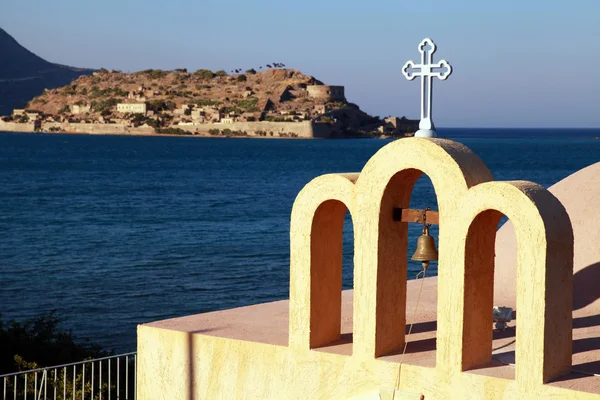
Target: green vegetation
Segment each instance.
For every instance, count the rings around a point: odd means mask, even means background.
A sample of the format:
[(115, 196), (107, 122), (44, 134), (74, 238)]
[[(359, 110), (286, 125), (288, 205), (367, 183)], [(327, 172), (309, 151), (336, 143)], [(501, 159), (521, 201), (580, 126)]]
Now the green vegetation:
[(265, 121), (272, 122), (286, 122), (286, 120), (285, 119), (281, 117), (267, 116), (265, 119)]
[(222, 104), (222, 102), (214, 100), (208, 99), (199, 99), (194, 101), (193, 102), (193, 103), (199, 106), (216, 106)]
[(164, 111), (171, 111), (176, 109), (176, 104), (172, 101), (152, 100), (147, 103), (147, 110), (150, 111), (157, 113)]
[(240, 75), (238, 75), (237, 78), (236, 78), (238, 82), (246, 82), (247, 80), (247, 79), (246, 75), (242, 74)]
[(169, 127), (167, 128), (156, 128), (156, 132), (159, 133), (171, 134), (178, 135), (191, 135), (192, 133), (188, 131), (186, 131), (180, 128)]
[(141, 71), (140, 72), (140, 73), (145, 74), (151, 79), (158, 79), (162, 78), (167, 75), (167, 72), (160, 70), (149, 69)]
[(226, 107), (221, 107), (219, 110), (219, 112), (224, 114), (233, 113), (238, 115), (242, 113), (243, 112), (240, 108), (233, 106), (228, 106)]
[(235, 102), (238, 107), (248, 112), (255, 112), (259, 111), (258, 106), (257, 108), (258, 98), (248, 98), (243, 100), (239, 100)]
[(216, 76), (222, 77), (224, 76), (228, 76), (227, 72), (224, 70), (219, 70), (215, 72)]
[(252, 68), (247, 70), (244, 72), (247, 74), (256, 74), (256, 70), (255, 70)]
[(211, 70), (205, 69), (200, 69), (195, 72), (194, 71), (194, 75), (202, 79), (207, 79), (205, 80), (211, 79), (215, 76), (215, 72), (214, 74)]
[[(61, 327), (63, 320), (57, 317), (55, 310), (37, 317), (19, 322), (12, 320), (5, 322), (0, 318), (0, 374), (16, 372), (104, 357), (113, 355), (115, 351), (105, 351), (99, 346), (85, 341), (81, 342), (76, 339), (70, 330), (66, 330)], [(76, 398), (91, 398), (90, 368), (89, 364), (86, 368), (86, 381), (84, 387), (82, 367), (77, 367), (77, 374), (74, 379), (71, 371), (60, 369), (56, 378), (51, 371), (48, 376), (48, 393), (52, 393), (56, 387), (57, 398), (63, 400), (62, 392), (67, 392), (69, 400), (74, 392)], [(27, 373), (27, 386), (22, 379), (18, 381), (16, 391), (18, 398), (23, 398), (27, 395), (35, 398), (38, 393), (34, 393), (36, 375)], [(103, 398), (107, 397), (109, 387), (107, 383), (108, 369), (103, 367), (105, 379), (101, 386), (98, 374), (94, 377), (95, 395), (94, 399), (98, 399), (99, 391), (103, 392)], [(14, 389), (14, 379), (8, 379), (5, 383), (5, 391), (12, 394)], [(127, 378), (123, 367), (120, 372), (121, 379), (129, 379), (130, 388), (134, 384), (132, 374)], [(117, 374), (114, 368), (111, 373), (113, 383), (110, 387), (114, 393)]]
[(114, 96), (119, 97), (126, 97), (128, 94), (128, 92), (118, 87), (102, 89), (95, 85), (91, 89), (90, 97), (95, 98)]
[(76, 95), (77, 93), (77, 85), (75, 85), (65, 86), (62, 92), (63, 95), (68, 96)]
[[(63, 330), (60, 325), (64, 320), (56, 316), (56, 311), (54, 310), (45, 315), (20, 322), (11, 319), (5, 323), (0, 315), (0, 359), (0, 374), (13, 372), (24, 366), (25, 363), (34, 362), (39, 366), (50, 366), (79, 361), (90, 358), (95, 358), (107, 356), (114, 353), (102, 350), (99, 346), (86, 342), (78, 343), (70, 330)], [(16, 356), (20, 359), (17, 363)]]
[(68, 113), (70, 112), (70, 108), (69, 105), (66, 105), (58, 111), (58, 114), (63, 114)]
[(150, 118), (146, 120), (146, 124), (147, 124), (152, 127), (157, 128), (161, 127), (160, 126), (160, 122), (156, 119), (152, 118)]
[(106, 112), (110, 112), (112, 108), (116, 106), (119, 102), (119, 100), (115, 98), (109, 98), (108, 100), (94, 101), (91, 104), (91, 108), (93, 112), (101, 113), (106, 115)]
[(28, 123), (30, 119), (28, 115), (24, 114), (20, 115), (18, 115), (14, 117), (14, 121), (18, 123)]

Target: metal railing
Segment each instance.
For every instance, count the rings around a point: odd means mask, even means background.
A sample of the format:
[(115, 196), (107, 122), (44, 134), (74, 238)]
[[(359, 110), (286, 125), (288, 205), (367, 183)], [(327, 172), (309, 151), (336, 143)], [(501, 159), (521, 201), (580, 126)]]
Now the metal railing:
[(112, 356), (66, 364), (1, 375), (0, 376), (2, 399), (7, 400), (49, 400), (136, 400), (136, 351)]

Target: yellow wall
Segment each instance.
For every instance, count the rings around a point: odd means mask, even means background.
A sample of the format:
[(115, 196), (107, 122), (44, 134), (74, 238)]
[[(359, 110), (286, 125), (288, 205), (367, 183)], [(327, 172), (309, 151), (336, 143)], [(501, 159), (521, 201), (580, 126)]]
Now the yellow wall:
[[(408, 224), (392, 221), (394, 207), (408, 208), (413, 184), (425, 172), (434, 184), (440, 215), (436, 366), (432, 368), (403, 364), (398, 387), (402, 390), (424, 394), (426, 399), (483, 399), (600, 398), (600, 396), (560, 388), (546, 383), (567, 374), (571, 369), (573, 236), (570, 221), (561, 203), (543, 187), (529, 182), (495, 182), (485, 164), (464, 145), (444, 139), (407, 138), (395, 141), (378, 151), (358, 174), (325, 175), (310, 181), (298, 195), (291, 213), (289, 348), (142, 326), (138, 328), (138, 394), (141, 399), (171, 398), (192, 399), (246, 398), (267, 399), (343, 399), (393, 387), (401, 365), (376, 358), (402, 350), (405, 339)], [(517, 259), (517, 307), (519, 314), (516, 347), (517, 366), (514, 380), (468, 372), (491, 364), (494, 249), (495, 230), (501, 213), (512, 219), (519, 244)], [(354, 305), (352, 357), (313, 350), (340, 339), (341, 281), (341, 235), (345, 210), (349, 210), (354, 224)]]

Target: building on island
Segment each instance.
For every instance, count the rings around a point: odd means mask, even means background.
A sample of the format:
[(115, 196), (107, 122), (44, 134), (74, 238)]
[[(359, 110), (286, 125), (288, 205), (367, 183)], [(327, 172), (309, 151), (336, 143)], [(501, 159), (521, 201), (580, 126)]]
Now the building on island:
[(410, 120), (403, 116), (402, 118), (394, 117), (389, 117), (384, 118), (383, 125), (378, 128), (378, 131), (385, 134), (399, 135), (403, 135), (407, 133), (413, 133), (418, 130), (419, 120)]
[(71, 110), (71, 113), (74, 114), (84, 114), (91, 111), (91, 106), (89, 105), (75, 105), (77, 104), (70, 106)]
[(306, 87), (310, 98), (314, 98), (321, 99), (328, 101), (345, 101), (344, 86), (322, 85), (310, 85)]
[(117, 112), (124, 113), (128, 113), (145, 114), (147, 110), (147, 106), (146, 103), (118, 103), (117, 106)]

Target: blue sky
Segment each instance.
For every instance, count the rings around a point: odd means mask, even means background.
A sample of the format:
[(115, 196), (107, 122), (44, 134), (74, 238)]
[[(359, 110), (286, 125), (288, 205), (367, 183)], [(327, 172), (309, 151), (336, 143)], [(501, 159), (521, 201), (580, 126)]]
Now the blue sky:
[(405, 80), (400, 69), (408, 59), (418, 61), (417, 45), (425, 37), (431, 37), (437, 44), (436, 60), (444, 58), (452, 64), (454, 72), (448, 80), (434, 83), (433, 119), (438, 127), (600, 127), (600, 0), (542, 0), (492, 2), (477, 0), (374, 0), (366, 2), (353, 0), (254, 1), (178, 0), (106, 0), (99, 2), (83, 0), (0, 0), (0, 26), (31, 51), (50, 61), (76, 66), (133, 71), (150, 68), (227, 69), (257, 67), (272, 62), (281, 62), (330, 84), (345, 85), (348, 99), (373, 115), (419, 117), (419, 82)]

